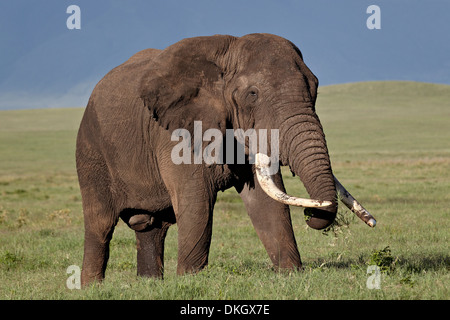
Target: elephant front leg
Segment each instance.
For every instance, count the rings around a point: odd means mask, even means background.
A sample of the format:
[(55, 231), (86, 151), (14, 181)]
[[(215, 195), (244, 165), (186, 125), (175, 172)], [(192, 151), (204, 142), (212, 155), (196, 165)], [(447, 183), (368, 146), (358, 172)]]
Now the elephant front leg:
[[(295, 238), (292, 227), (289, 207), (272, 199), (264, 192), (256, 180), (251, 183), (246, 183), (240, 191), (240, 195), (245, 205), (254, 227), (268, 254), (275, 268), (288, 269), (300, 269), (302, 265)], [(275, 183), (280, 190), (285, 191), (281, 175), (282, 174), (278, 173), (274, 176)]]
[(167, 161), (161, 161), (162, 164), (161, 175), (170, 196), (178, 228), (178, 253), (177, 274), (194, 273), (199, 271), (207, 265), (212, 233), (212, 214), (217, 194), (213, 189), (209, 179), (209, 174), (202, 165), (187, 164), (178, 165), (174, 165)]
[(212, 233), (212, 207), (209, 203), (201, 202), (199, 203), (192, 199), (190, 203), (180, 204), (181, 207), (177, 213), (178, 237), (178, 257), (177, 274), (181, 275), (187, 273), (195, 273), (201, 270), (207, 265)]

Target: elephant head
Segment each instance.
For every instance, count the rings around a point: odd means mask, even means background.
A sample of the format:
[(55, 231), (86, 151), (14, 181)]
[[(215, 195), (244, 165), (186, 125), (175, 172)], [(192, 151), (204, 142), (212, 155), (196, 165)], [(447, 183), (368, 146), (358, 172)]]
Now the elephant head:
[(256, 173), (263, 189), (274, 199), (285, 203), (308, 207), (305, 211), (309, 218), (306, 223), (314, 229), (322, 229), (330, 225), (335, 219), (337, 210), (337, 188), (347, 199), (347, 204), (354, 211), (366, 216), (360, 207), (354, 209), (357, 203), (337, 181), (333, 175), (324, 132), (315, 109), (317, 94), (318, 80), (305, 64), (300, 51), (294, 44), (283, 38), (268, 34), (251, 34), (239, 38), (221, 35), (185, 39), (163, 50), (152, 60), (152, 68), (142, 79), (140, 93), (145, 105), (159, 124), (170, 131), (181, 128), (186, 129), (193, 133), (194, 121), (202, 121), (203, 128), (216, 128), (225, 133), (226, 128), (243, 129), (279, 129), (279, 164), (288, 166), (295, 175), (299, 176), (312, 200), (304, 200), (285, 195), (270, 182), (270, 175), (264, 174), (264, 154), (256, 156)]

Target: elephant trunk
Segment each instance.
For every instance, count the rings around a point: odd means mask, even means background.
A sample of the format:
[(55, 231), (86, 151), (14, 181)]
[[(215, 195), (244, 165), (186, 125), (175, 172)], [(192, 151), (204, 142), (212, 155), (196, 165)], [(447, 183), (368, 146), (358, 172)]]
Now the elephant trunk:
[(282, 165), (289, 165), (291, 170), (295, 175), (299, 176), (311, 198), (306, 199), (289, 196), (277, 187), (271, 177), (274, 167), (268, 163), (273, 159), (264, 154), (257, 154), (255, 164), (257, 178), (260, 185), (267, 194), (274, 199), (285, 204), (304, 207), (308, 225), (315, 229), (323, 229), (329, 226), (335, 219), (337, 211), (337, 201), (339, 196), (344, 205), (353, 212), (370, 227), (375, 227), (376, 223), (375, 219), (346, 189), (333, 174), (323, 129), (313, 107), (309, 104), (304, 104), (293, 101), (278, 109), (278, 120), (281, 119), (279, 129), (280, 134), (279, 141), (280, 161)]
[(311, 199), (307, 199), (295, 197), (289, 195), (285, 193), (277, 187), (271, 176), (271, 160), (266, 154), (262, 153), (257, 153), (255, 157), (255, 169), (258, 181), (261, 187), (266, 193), (268, 195), (275, 200), (282, 203), (295, 206), (299, 206), (307, 208), (315, 208), (326, 207), (332, 205), (332, 203), (328, 201), (322, 201)]
[(311, 198), (321, 201), (326, 201), (332, 204), (328, 206), (319, 208), (304, 208), (308, 226), (315, 229), (323, 229), (330, 225), (335, 219), (337, 211), (337, 206), (336, 187), (325, 138), (322, 127), (318, 118), (312, 108), (302, 108), (301, 113), (287, 118), (282, 124), (280, 128), (280, 140), (281, 162), (289, 165), (291, 170), (295, 175), (299, 176)]

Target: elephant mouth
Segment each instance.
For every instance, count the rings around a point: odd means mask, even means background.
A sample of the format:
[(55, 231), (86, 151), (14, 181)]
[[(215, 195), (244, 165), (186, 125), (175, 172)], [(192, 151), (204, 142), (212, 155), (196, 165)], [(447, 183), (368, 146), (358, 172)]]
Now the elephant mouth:
[[(307, 208), (321, 208), (330, 206), (333, 203), (329, 201), (323, 201), (311, 199), (300, 198), (289, 195), (282, 191), (276, 186), (270, 173), (270, 159), (266, 154), (260, 153), (255, 154), (255, 169), (258, 181), (261, 187), (268, 196), (277, 201), (285, 204)], [(370, 227), (375, 227), (376, 221), (372, 215), (352, 196), (338, 180), (335, 176), (333, 176), (338, 194), (341, 201), (346, 206)]]

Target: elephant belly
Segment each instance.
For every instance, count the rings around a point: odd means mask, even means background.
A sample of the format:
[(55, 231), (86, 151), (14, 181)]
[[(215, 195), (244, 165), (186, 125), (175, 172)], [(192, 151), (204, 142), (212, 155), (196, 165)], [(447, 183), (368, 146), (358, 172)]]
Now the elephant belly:
[(136, 209), (145, 210), (151, 212), (157, 212), (166, 209), (172, 205), (167, 191), (164, 184), (160, 178), (155, 177), (144, 169), (142, 165), (137, 168), (130, 166), (126, 169), (119, 172), (117, 176), (113, 179), (114, 183), (113, 192), (117, 197), (118, 203), (117, 203), (121, 210), (126, 209)]

